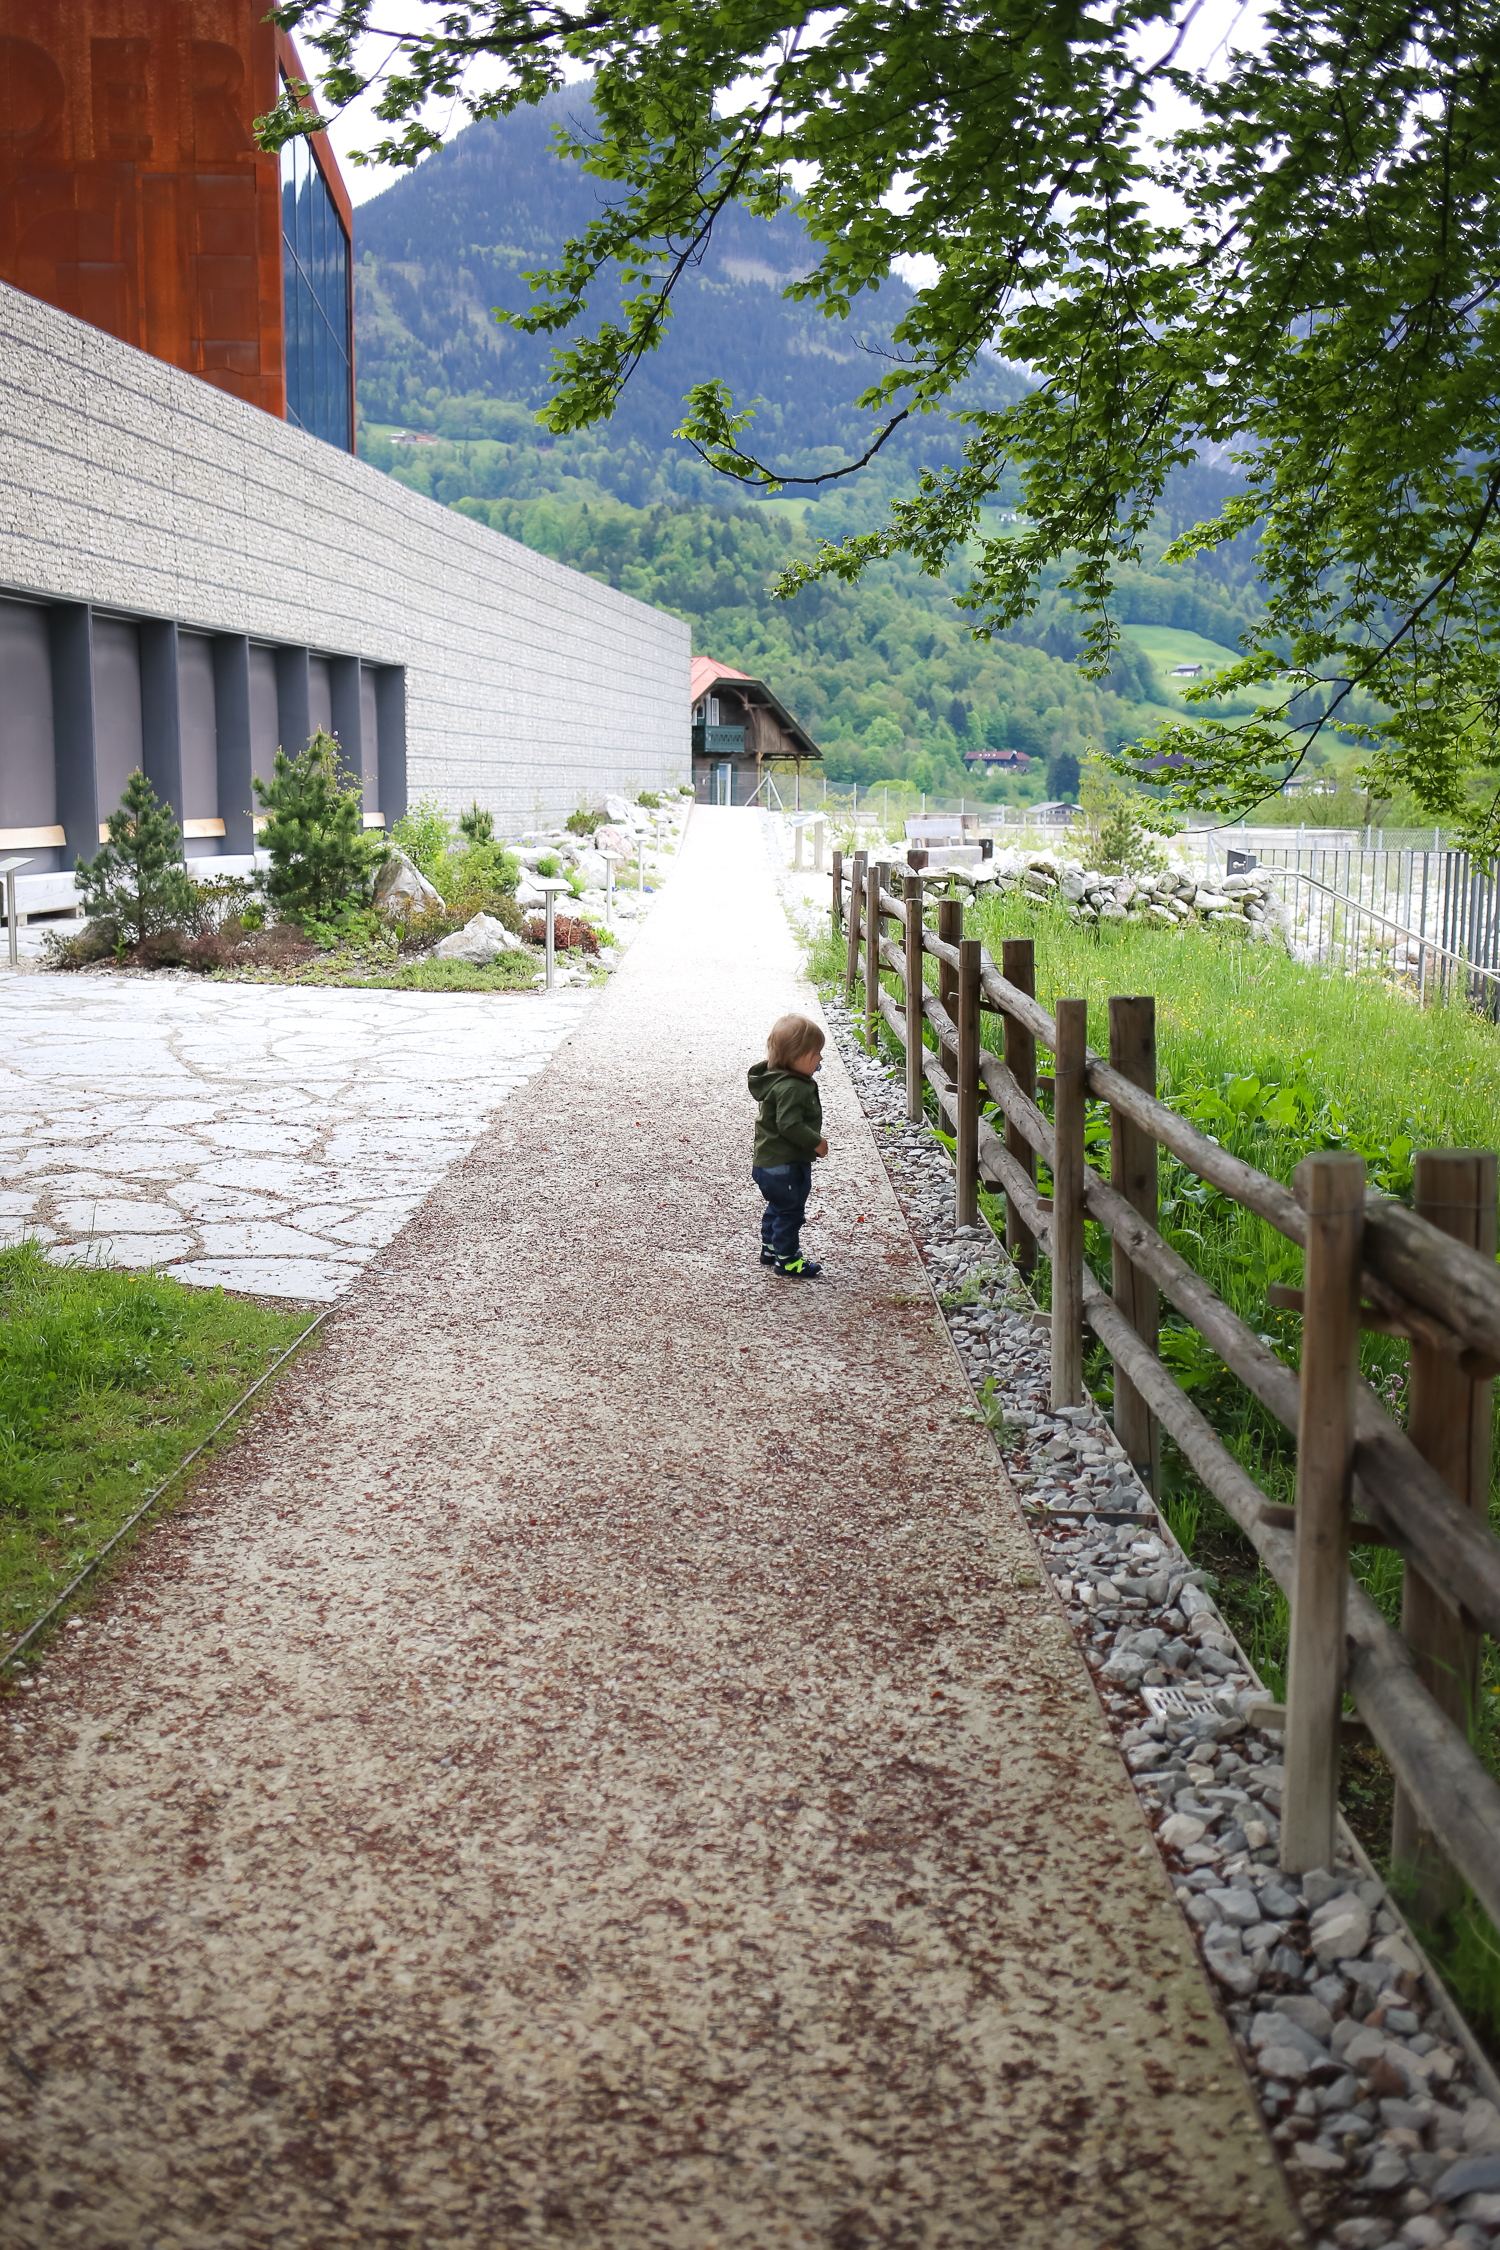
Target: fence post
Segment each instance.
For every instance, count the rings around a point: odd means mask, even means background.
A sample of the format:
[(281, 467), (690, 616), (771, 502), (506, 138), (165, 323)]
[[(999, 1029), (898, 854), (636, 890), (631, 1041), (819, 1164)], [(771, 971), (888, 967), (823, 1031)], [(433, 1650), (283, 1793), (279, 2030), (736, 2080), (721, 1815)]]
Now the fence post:
[(1357, 1155), (1329, 1152), (1304, 1158), (1294, 1173), (1294, 1188), (1309, 1218), (1305, 1260), (1296, 1497), (1296, 1558), (1290, 1634), (1281, 1867), (1292, 1874), (1334, 1865), (1340, 1720), (1346, 1662), (1347, 1565), (1359, 1332), (1358, 1316), (1365, 1166)]
[(843, 926), (843, 901), (842, 896), (843, 876), (842, 853), (840, 848), (836, 847), (832, 851), (831, 868), (832, 906), (832, 932), (836, 938)]
[[(1157, 1140), (1115, 1109), (1110, 1120), (1110, 1182), (1153, 1229), (1158, 1221)], [(1157, 1089), (1155, 1043), (1154, 997), (1112, 997), (1109, 1003), (1109, 1058), (1113, 1069), (1155, 1097)], [(1153, 1498), (1160, 1499), (1160, 1434), (1158, 1424), (1128, 1376), (1117, 1366), (1114, 1373), (1114, 1429), (1125, 1453)], [(1154, 1356), (1158, 1349), (1159, 1295), (1156, 1283), (1132, 1264), (1117, 1242), (1112, 1245), (1112, 1298)]]
[[(1021, 1092), (1034, 1103), (1036, 1094), (1036, 1045), (1033, 1033), (1008, 1013), (1004, 1017), (1004, 1060)], [(1035, 993), (1034, 940), (1014, 939), (1002, 943), (1002, 973), (1005, 980), (1031, 998)], [(1037, 1242), (1012, 1201), (1007, 1198), (1006, 1247), (1017, 1270), (1027, 1275), (1034, 1271), (1037, 1257)], [(1034, 1183), (1036, 1176), (1036, 1153), (1017, 1126), (1007, 1120), (1005, 1138), (1006, 1150), (1023, 1168)]]
[[(1490, 1483), (1492, 1382), (1471, 1382), (1451, 1360), (1415, 1340), (1411, 1346), (1408, 1430), (1414, 1446), (1468, 1509), (1487, 1519)], [(1440, 1707), (1465, 1731), (1473, 1717), (1479, 1682), (1479, 1643), (1425, 1579), (1408, 1566), (1405, 1577), (1401, 1631), (1415, 1659), (1418, 1676)], [(1494, 1260), (1497, 1228), (1497, 1158), (1491, 1151), (1422, 1151), (1415, 1158), (1415, 1206), (1419, 1216)], [(1419, 1882), (1417, 1910), (1422, 1920), (1433, 1923), (1459, 1900), (1463, 1886), (1418, 1821), (1414, 1805), (1398, 1785), (1393, 1818), (1392, 1860), (1416, 1869)]]
[[(938, 904), (938, 936), (943, 943), (958, 948), (963, 943), (963, 905), (957, 898), (944, 898)], [(959, 972), (941, 960), (939, 966), (939, 1003), (950, 1020), (957, 1026), (958, 1008)], [(952, 1042), (940, 1041), (940, 1061), (956, 1090), (958, 1085), (958, 1050)]]
[(872, 1055), (877, 1048), (878, 1001), (880, 966), (879, 946), (883, 925), (880, 895), (886, 870), (882, 864), (872, 863), (867, 867), (865, 911), (865, 1045)]
[(909, 1122), (921, 1122), (924, 1116), (924, 1056), (923, 887), (918, 875), (908, 874), (904, 884), (906, 975), (905, 1013), (906, 1035), (906, 1114)]
[(846, 965), (846, 995), (849, 1008), (853, 1008), (860, 954), (861, 912), (866, 869), (866, 860), (864, 852), (856, 851), (852, 858)]
[(962, 1227), (978, 1225), (978, 1182), (979, 1058), (981, 948), (978, 939), (960, 939), (957, 1003), (958, 1048), (956, 1062), (957, 1109), (956, 1126), (956, 1224)]
[(1083, 999), (1060, 999), (1056, 1005), (1057, 1041), (1055, 1056), (1051, 1309), (1051, 1405), (1053, 1410), (1082, 1404), (1082, 1278), (1084, 1235), (1083, 1184), (1086, 1104), (1085, 1063), (1087, 1005)]
[(821, 816), (813, 821), (813, 871), (817, 873), (822, 872), (825, 834), (825, 821)]

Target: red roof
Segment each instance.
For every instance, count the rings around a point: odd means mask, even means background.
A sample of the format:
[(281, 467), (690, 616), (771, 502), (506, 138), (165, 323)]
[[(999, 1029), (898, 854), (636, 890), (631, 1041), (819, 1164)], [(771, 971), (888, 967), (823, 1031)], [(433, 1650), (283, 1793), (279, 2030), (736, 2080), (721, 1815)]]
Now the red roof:
[(718, 680), (747, 681), (751, 676), (719, 663), (704, 654), (692, 658), (690, 677), (690, 705), (695, 705)]

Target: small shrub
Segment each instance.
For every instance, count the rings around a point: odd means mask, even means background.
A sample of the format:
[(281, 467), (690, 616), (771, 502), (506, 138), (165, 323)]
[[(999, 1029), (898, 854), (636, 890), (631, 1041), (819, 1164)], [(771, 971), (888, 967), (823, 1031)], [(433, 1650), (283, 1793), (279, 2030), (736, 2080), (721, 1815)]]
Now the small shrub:
[(548, 853), (539, 858), (536, 872), (544, 878), (556, 878), (560, 873), (560, 862), (555, 854)]
[(65, 937), (49, 929), (44, 936), (44, 953), (48, 967), (60, 970), (77, 970), (118, 954), (122, 932), (118, 923), (111, 917), (91, 919), (80, 932)]
[(130, 777), (117, 809), (107, 817), (107, 840), (92, 861), (77, 859), (75, 871), (78, 894), (92, 918), (113, 920), (126, 943), (141, 943), (150, 935), (192, 916), (195, 890), (184, 864), (181, 829), (169, 806), (161, 805), (149, 780), (139, 768)]
[(453, 912), (464, 900), (513, 893), (520, 877), (520, 861), (500, 843), (490, 842), (447, 852), (436, 862), (429, 877)]
[(659, 810), (662, 803), (662, 798), (658, 793), (641, 791), (635, 801), (643, 808), (654, 811)]
[(324, 915), (305, 914), (299, 917), (303, 934), (318, 951), (362, 946), (385, 932), (385, 922), (373, 907), (356, 904), (346, 900)]
[(446, 812), (434, 797), (426, 796), (416, 800), (395, 823), (391, 832), (391, 842), (405, 854), (426, 878), (441, 890), (442, 886), (435, 871), (454, 845), (454, 834)]
[(1076, 847), (1083, 852), (1086, 864), (1102, 872), (1143, 874), (1162, 870), (1169, 864), (1158, 833), (1153, 831), (1152, 820), (1159, 817), (1158, 808), (1107, 771), (1098, 761), (1088, 760), (1080, 787), (1086, 825)]
[(326, 924), (342, 913), (372, 906), (375, 872), (390, 850), (383, 836), (362, 831), (360, 787), (347, 781), (342, 771), (338, 744), (320, 729), (301, 756), (293, 761), (278, 749), (271, 783), (254, 780), (255, 794), (271, 815), (260, 839), (272, 862), (261, 886), (285, 919)]
[(264, 919), (264, 910), (258, 903), (255, 883), (248, 877), (220, 875), (204, 880), (193, 879), (192, 886), (194, 904), (190, 920), (191, 929), (198, 934), (217, 930), (232, 922), (242, 922), (248, 911), (257, 911)]
[(566, 830), (575, 835), (583, 837), (592, 836), (605, 821), (606, 815), (601, 811), (588, 811), (580, 809), (570, 815), (565, 824)]
[(490, 844), (494, 839), (494, 827), (493, 816), (488, 810), (481, 808), (475, 799), (467, 811), (459, 817), (459, 831), (473, 845)]
[[(555, 914), (554, 929), (554, 946), (557, 951), (576, 949), (590, 955), (597, 955), (600, 949), (598, 937), (590, 924), (579, 918)], [(531, 919), (527, 933), (534, 944), (545, 945), (546, 927), (545, 915)]]
[(190, 958), (190, 950), (194, 941), (193, 934), (177, 926), (153, 932), (133, 948), (131, 958), (134, 966), (153, 969), (188, 966)]

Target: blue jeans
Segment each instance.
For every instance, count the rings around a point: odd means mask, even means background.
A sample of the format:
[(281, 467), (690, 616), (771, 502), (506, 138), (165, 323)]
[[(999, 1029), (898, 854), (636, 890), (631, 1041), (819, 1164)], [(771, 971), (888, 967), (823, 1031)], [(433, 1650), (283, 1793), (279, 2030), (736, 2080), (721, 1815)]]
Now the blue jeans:
[(784, 1262), (797, 1256), (800, 1232), (811, 1190), (812, 1166), (810, 1162), (752, 1167), (752, 1178), (765, 1199), (761, 1231), (762, 1243), (771, 1246), (777, 1258)]

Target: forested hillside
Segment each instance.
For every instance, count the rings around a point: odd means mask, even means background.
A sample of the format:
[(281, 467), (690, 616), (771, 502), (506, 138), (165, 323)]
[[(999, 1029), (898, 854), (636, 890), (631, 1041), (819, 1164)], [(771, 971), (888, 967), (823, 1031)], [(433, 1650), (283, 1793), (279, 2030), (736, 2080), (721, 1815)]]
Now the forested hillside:
[[(357, 214), (356, 302), (360, 453), (408, 485), (692, 622), (695, 648), (768, 678), (824, 747), (832, 778), (905, 777), (937, 791), (976, 790), (961, 755), (981, 743), (1025, 751), (1035, 762), (1025, 782), (991, 783), (993, 793), (1029, 797), (1071, 789), (1089, 743), (1114, 745), (1146, 733), (1174, 697), (1148, 656), (1127, 643), (1104, 685), (1077, 675), (1075, 620), (1049, 591), (1032, 620), (1002, 640), (976, 642), (955, 603), (963, 572), (932, 582), (906, 563), (883, 566), (856, 589), (828, 584), (780, 604), (771, 587), (792, 556), (880, 520), (893, 491), (909, 488), (919, 469), (956, 458), (956, 428), (939, 415), (913, 422), (861, 476), (784, 502), (747, 503), (670, 435), (690, 382), (722, 373), (740, 402), (757, 397), (759, 444), (790, 472), (810, 473), (865, 450), (871, 431), (853, 401), (875, 374), (908, 294), (899, 282), (861, 302), (850, 322), (836, 327), (781, 297), (811, 255), (794, 211), (769, 224), (731, 212), (702, 267), (684, 278), (669, 342), (633, 376), (610, 425), (556, 441), (534, 419), (547, 394), (549, 345), (496, 327), (490, 308), (526, 302), (525, 269), (548, 261), (595, 213), (601, 185), (549, 155), (546, 140), (559, 111), (587, 101), (576, 88), (498, 125), (475, 126)], [(1190, 571), (1146, 568), (1121, 597), (1121, 620), (1171, 626), (1232, 647), (1255, 602), (1252, 555), (1230, 549)], [(1153, 555), (1186, 523), (1217, 510), (1229, 480), (1202, 468), (1178, 473)], [(992, 361), (961, 403), (1019, 396), (1025, 378)], [(393, 427), (437, 442), (393, 445)]]
[[(520, 335), (495, 325), (494, 307), (522, 308), (531, 300), (523, 272), (554, 261), (564, 241), (597, 217), (606, 186), (550, 155), (549, 138), (559, 119), (588, 117), (587, 88), (574, 86), (502, 122), (474, 126), (359, 212), (356, 242), (356, 317), (360, 401), (367, 419), (465, 436), (494, 435), (486, 403), (500, 398), (533, 409), (545, 402), (553, 340)], [(816, 473), (867, 449), (876, 425), (854, 407), (858, 394), (883, 371), (891, 330), (911, 299), (899, 280), (861, 299), (849, 321), (834, 323), (782, 297), (783, 288), (813, 262), (795, 210), (767, 223), (732, 207), (717, 224), (706, 257), (680, 281), (665, 343), (632, 375), (602, 446), (594, 439), (561, 439), (552, 448), (565, 461), (586, 457), (596, 486), (633, 504), (659, 497), (717, 497), (718, 480), (672, 434), (691, 383), (722, 374), (741, 404), (758, 401), (756, 428), (762, 449), (789, 472)], [(955, 457), (947, 419), (934, 415), (902, 428), (889, 467), (900, 476)], [(1013, 400), (1026, 390), (1024, 377), (992, 360), (958, 403)], [(612, 309), (618, 298), (606, 288), (591, 308), (596, 318)]]

